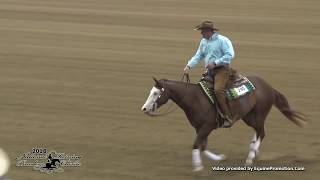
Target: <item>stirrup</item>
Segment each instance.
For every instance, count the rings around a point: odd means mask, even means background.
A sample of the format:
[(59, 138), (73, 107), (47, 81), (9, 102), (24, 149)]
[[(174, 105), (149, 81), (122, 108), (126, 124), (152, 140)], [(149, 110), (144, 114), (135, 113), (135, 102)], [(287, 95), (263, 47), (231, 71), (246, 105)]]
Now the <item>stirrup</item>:
[(222, 126), (222, 128), (229, 128), (233, 125), (233, 121), (227, 116), (226, 116), (222, 119), (224, 120)]
[(233, 124), (228, 121), (224, 121), (221, 127), (224, 128), (230, 128), (232, 125)]

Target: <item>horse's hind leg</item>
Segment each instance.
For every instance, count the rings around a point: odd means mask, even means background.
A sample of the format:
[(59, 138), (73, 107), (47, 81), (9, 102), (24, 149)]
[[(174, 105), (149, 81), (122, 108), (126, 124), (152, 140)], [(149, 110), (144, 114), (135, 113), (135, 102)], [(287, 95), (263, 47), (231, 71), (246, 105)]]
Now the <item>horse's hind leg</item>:
[(250, 144), (249, 152), (246, 162), (247, 165), (251, 165), (255, 159), (259, 151), (259, 146), (260, 148), (261, 143), (265, 136), (264, 125), (265, 120), (267, 115), (269, 111), (268, 111), (262, 115), (257, 115), (255, 111), (254, 110), (251, 112), (243, 118), (243, 119), (247, 125), (253, 127), (256, 133), (254, 135)]
[(259, 151), (259, 149), (261, 142), (262, 141), (260, 137), (257, 138), (257, 133), (255, 133), (253, 137), (252, 141), (250, 145), (249, 152), (248, 156), (246, 160), (246, 165), (250, 165), (252, 164), (254, 159), (256, 158)]

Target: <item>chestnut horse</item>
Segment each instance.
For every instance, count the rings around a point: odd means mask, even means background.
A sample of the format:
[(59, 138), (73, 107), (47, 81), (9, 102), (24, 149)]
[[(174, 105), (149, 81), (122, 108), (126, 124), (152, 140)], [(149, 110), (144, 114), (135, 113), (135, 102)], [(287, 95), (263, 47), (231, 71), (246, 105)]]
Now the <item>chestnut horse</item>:
[[(216, 108), (213, 106), (197, 84), (188, 83), (177, 81), (162, 79), (157, 81), (154, 77), (155, 84), (151, 90), (150, 94), (141, 110), (148, 115), (152, 115), (153, 112), (164, 104), (170, 99), (180, 107), (185, 113), (191, 125), (195, 128), (197, 136), (193, 145), (192, 156), (192, 162), (195, 172), (203, 169), (200, 153), (202, 151), (208, 159), (219, 161), (225, 159), (225, 156), (221, 154), (219, 155), (212, 152), (207, 149), (207, 138), (211, 131), (219, 127), (219, 123), (216, 117), (218, 114)], [(280, 110), (280, 112), (292, 122), (301, 127), (308, 121), (304, 115), (291, 109), (285, 96), (273, 88), (262, 79), (255, 76), (249, 76), (248, 79), (256, 86), (254, 91), (239, 98), (228, 102), (233, 118), (236, 121), (242, 119), (246, 124), (254, 129), (255, 133), (251, 142), (248, 156), (246, 160), (246, 165), (251, 165), (256, 157), (260, 145), (265, 135), (265, 131), (264, 126), (266, 118), (273, 104)]]

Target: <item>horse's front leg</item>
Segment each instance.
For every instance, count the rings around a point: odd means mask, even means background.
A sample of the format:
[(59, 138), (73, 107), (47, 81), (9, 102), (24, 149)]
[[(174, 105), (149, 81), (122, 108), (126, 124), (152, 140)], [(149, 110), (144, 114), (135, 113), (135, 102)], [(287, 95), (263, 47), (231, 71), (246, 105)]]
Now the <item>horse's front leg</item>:
[(207, 158), (211, 160), (217, 161), (221, 161), (226, 159), (226, 156), (223, 154), (219, 154), (219, 155), (212, 152), (208, 150), (207, 145), (207, 137), (203, 142), (201, 148), (201, 149), (204, 153)]
[(193, 146), (192, 157), (192, 162), (194, 170), (195, 171), (199, 171), (203, 169), (202, 160), (201, 161), (200, 151), (200, 147), (201, 149), (209, 159), (216, 160), (222, 160), (226, 157), (219, 155), (217, 155), (207, 150), (207, 138), (210, 133), (213, 129), (214, 126), (210, 125), (212, 124), (203, 124), (197, 131), (197, 136)]
[(200, 139), (198, 134), (197, 132), (197, 136), (193, 146), (192, 155), (192, 159), (193, 171), (199, 171), (203, 169), (202, 161), (201, 159), (200, 152), (200, 148), (199, 148), (201, 144), (201, 137)]

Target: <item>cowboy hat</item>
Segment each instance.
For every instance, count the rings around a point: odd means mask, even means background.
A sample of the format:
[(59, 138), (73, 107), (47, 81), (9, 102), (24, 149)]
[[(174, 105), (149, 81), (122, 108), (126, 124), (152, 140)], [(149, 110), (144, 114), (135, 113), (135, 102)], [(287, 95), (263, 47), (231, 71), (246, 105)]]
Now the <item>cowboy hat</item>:
[(215, 28), (213, 22), (209, 21), (203, 21), (203, 22), (195, 27), (194, 30), (210, 29), (211, 29), (215, 31), (219, 30)]

